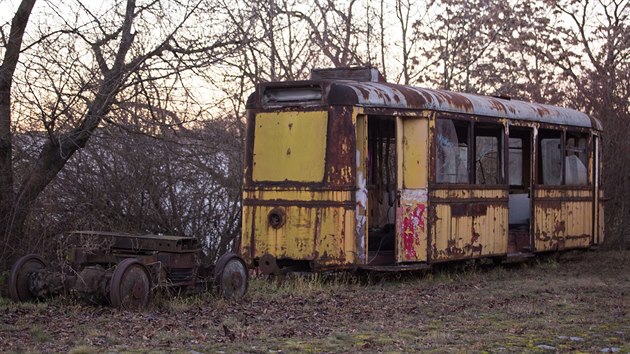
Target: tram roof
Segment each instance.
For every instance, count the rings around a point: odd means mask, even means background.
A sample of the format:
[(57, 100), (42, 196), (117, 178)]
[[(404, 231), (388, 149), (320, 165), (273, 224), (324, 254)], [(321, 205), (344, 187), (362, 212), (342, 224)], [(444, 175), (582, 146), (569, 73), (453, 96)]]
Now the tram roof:
[[(313, 74), (313, 80), (305, 81), (283, 82), (260, 84), (258, 92), (260, 102), (267, 107), (288, 103), (293, 106), (302, 103), (307, 105), (317, 102), (333, 105), (352, 105), (365, 107), (403, 109), (430, 110), (504, 118), (591, 128), (602, 130), (602, 125), (598, 120), (582, 112), (572, 109), (499, 97), (478, 95), (394, 84), (385, 82), (377, 71), (372, 70), (367, 80), (346, 75), (339, 79), (330, 75)], [(329, 72), (329, 68), (322, 71)]]

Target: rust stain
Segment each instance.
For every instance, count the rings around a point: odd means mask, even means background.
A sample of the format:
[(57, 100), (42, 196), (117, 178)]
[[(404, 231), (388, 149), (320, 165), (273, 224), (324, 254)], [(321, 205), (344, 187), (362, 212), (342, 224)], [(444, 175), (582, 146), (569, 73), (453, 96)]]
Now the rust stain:
[(469, 209), (469, 216), (477, 217), (479, 216), (483, 216), (487, 214), (487, 209), (488, 205), (486, 204), (472, 204)]
[(502, 102), (497, 99), (493, 98), (488, 98), (488, 100), (490, 107), (500, 113), (501, 112), (507, 113), (507, 111), (506, 107)]
[(352, 169), (354, 153), (350, 147), (354, 145), (353, 137), (355, 133), (355, 128), (352, 122), (352, 110), (347, 107), (333, 107), (330, 116), (337, 119), (329, 119), (328, 137), (327, 139), (328, 143), (326, 156), (327, 176), (326, 180), (331, 187), (346, 186), (348, 187), (353, 186), (353, 178)]
[(466, 217), (470, 216), (475, 217), (483, 216), (487, 215), (488, 204), (474, 203), (475, 204), (465, 203), (453, 203), (451, 206), (451, 215), (454, 217)]
[(452, 217), (463, 217), (468, 216), (468, 208), (469, 204), (465, 203), (455, 203), (451, 205), (451, 213)]
[(564, 220), (560, 220), (555, 223), (553, 234), (557, 236), (561, 236), (560, 235), (565, 233), (566, 226), (566, 222)]

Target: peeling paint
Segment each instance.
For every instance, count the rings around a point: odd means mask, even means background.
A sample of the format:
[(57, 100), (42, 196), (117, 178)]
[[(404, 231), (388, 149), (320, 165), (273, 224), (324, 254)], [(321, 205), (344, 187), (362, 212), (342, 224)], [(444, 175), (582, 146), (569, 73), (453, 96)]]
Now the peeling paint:
[(399, 237), (399, 248), (401, 253), (398, 257), (399, 261), (413, 261), (426, 260), (427, 234), (426, 226), (427, 218), (426, 212), (427, 208), (427, 189), (410, 190), (406, 189), (401, 191), (401, 201), (400, 205), (397, 209), (397, 226)]
[(402, 229), (401, 235), (403, 244), (404, 260), (414, 260), (418, 257), (415, 249), (420, 243), (419, 234), (425, 231), (425, 215), (426, 204), (417, 204), (414, 206), (410, 206), (406, 205), (398, 209), (398, 215), (401, 215), (401, 223)]
[[(367, 194), (366, 179), (362, 172), (359, 172), (357, 176), (358, 186), (356, 193), (356, 231), (355, 237), (357, 244), (357, 255), (361, 263), (365, 263), (366, 237), (366, 227), (367, 221), (366, 214), (367, 198), (368, 198)], [(358, 156), (357, 161), (359, 161), (360, 153), (357, 151)]]

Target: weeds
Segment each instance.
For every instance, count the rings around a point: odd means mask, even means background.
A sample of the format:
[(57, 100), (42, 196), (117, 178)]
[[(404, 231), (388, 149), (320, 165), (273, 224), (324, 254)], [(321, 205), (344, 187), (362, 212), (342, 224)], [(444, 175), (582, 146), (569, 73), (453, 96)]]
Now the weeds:
[(39, 326), (33, 326), (30, 330), (30, 335), (33, 340), (40, 343), (45, 343), (51, 340), (51, 336), (44, 329)]
[[(69, 351), (78, 352), (160, 349), (167, 351), (192, 349), (202, 352), (267, 352), (271, 350), (284, 352), (391, 351), (395, 352), (430, 351), (480, 352), (502, 350), (507, 352), (542, 351), (539, 345), (547, 345), (561, 351), (599, 352), (604, 348), (618, 348), (622, 352), (627, 351), (630, 332), (627, 295), (630, 291), (630, 257), (622, 252), (587, 253), (567, 258), (535, 260), (528, 265), (443, 267), (421, 274), (386, 275), (318, 274), (269, 279), (253, 278), (246, 298), (239, 302), (225, 301), (212, 292), (191, 295), (156, 294), (153, 307), (143, 313), (130, 313), (81, 304), (67, 299), (54, 299), (47, 304), (37, 303), (16, 304), (0, 298), (0, 335), (9, 351)], [(52, 328), (34, 325), (43, 319), (50, 318)]]
[(250, 286), (248, 292), (254, 298), (267, 298), (284, 297), (289, 295), (294, 296), (310, 296), (314, 294), (329, 293), (341, 291), (350, 287), (354, 287), (359, 285), (359, 278), (349, 273), (340, 273), (327, 274), (317, 273), (291, 274), (280, 277), (262, 277), (251, 279)]

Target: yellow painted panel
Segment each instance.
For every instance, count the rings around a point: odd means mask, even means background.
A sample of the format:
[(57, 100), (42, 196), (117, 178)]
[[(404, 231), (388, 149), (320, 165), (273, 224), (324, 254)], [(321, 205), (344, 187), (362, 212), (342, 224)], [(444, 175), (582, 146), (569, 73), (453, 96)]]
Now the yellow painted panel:
[(255, 242), (255, 257), (259, 257), (268, 253), (278, 258), (313, 259), (315, 248), (314, 236), (316, 231), (316, 222), (317, 208), (300, 207), (294, 206), (283, 208), (286, 216), (284, 225), (277, 229), (270, 226), (268, 220), (269, 212), (275, 207), (267, 206), (256, 207), (255, 216), (254, 234)]
[(462, 199), (462, 202), (465, 202), (467, 198), (480, 198), (484, 199), (499, 198), (508, 198), (508, 191), (504, 189), (452, 189), (432, 189), (430, 192), (430, 197), (434, 198), (447, 199)]
[[(593, 211), (593, 202), (589, 200), (566, 200), (572, 198), (591, 198), (593, 193), (589, 190), (565, 190), (537, 189), (535, 193), (534, 208), (535, 223), (534, 227), (535, 245), (536, 251), (552, 251), (570, 248), (584, 248), (590, 245), (593, 229), (594, 216)], [(554, 198), (547, 201), (543, 198)]]
[[(345, 259), (346, 263), (358, 263), (360, 260), (360, 256), (356, 247), (355, 239), (353, 235), (356, 237), (355, 232), (356, 228), (355, 226), (356, 224), (355, 211), (345, 210), (344, 227), (345, 243), (344, 247)], [(367, 251), (367, 244), (366, 249)]]
[(581, 248), (588, 247), (590, 244), (592, 231), (592, 202), (566, 202), (564, 205), (565, 218), (567, 221), (565, 237), (563, 248)]
[(262, 201), (267, 200), (301, 201), (352, 201), (352, 191), (317, 191), (305, 189), (300, 190), (296, 189), (292, 190), (279, 190), (274, 188), (270, 188), (266, 190), (245, 191), (243, 195), (245, 199), (250, 199)]
[(403, 167), (403, 180), (404, 188), (410, 189), (421, 188), (426, 188), (428, 179), (428, 120), (426, 119), (402, 119), (403, 127), (402, 145)]
[[(252, 230), (253, 221), (253, 233), (243, 231), (242, 249), (247, 260), (260, 257), (265, 254), (270, 254), (279, 259), (308, 260), (317, 262), (321, 265), (344, 264), (355, 262), (354, 225), (354, 210), (349, 210), (342, 207), (306, 207), (290, 206), (286, 207), (266, 206), (245, 206), (246, 214), (243, 220), (243, 230)], [(268, 216), (271, 210), (281, 208), (285, 213), (286, 217), (284, 225), (276, 229), (269, 225)], [(254, 241), (252, 250), (252, 236)]]
[(254, 181), (283, 181), (318, 182), (322, 181), (324, 176), (328, 115), (327, 111), (317, 111), (313, 112), (282, 112), (258, 113), (255, 120), (255, 130), (252, 177)]
[[(320, 226), (316, 242), (317, 259), (320, 264), (342, 264), (346, 262), (345, 237), (345, 215), (346, 211), (342, 208), (326, 208), (320, 210)], [(354, 236), (351, 233), (349, 237)], [(347, 250), (350, 252), (353, 250)]]
[(508, 210), (507, 205), (486, 205), (482, 212), (475, 212), (472, 208), (469, 215), (454, 215), (451, 204), (434, 203), (436, 209), (437, 219), (432, 229), (432, 260), (447, 260), (506, 254), (508, 244), (507, 240)]
[[(368, 230), (371, 219), (367, 207), (373, 207), (374, 203), (372, 203), (368, 206), (368, 200), (376, 200), (369, 198), (368, 194), (367, 183), (368, 142), (368, 124), (366, 115), (356, 115), (356, 189), (355, 196), (356, 206), (352, 223), (354, 231), (354, 247), (346, 246), (347, 250), (353, 249), (352, 257), (356, 257), (357, 263), (362, 264), (368, 263)], [(348, 226), (348, 220), (346, 220), (346, 229)], [(346, 235), (352, 235), (347, 230)], [(349, 238), (347, 236), (346, 244)]]
[(252, 217), (253, 207), (244, 206), (242, 209), (242, 227), (241, 231), (240, 252), (241, 256), (245, 259), (247, 263), (250, 263), (252, 259), (252, 252), (251, 248), (252, 236), (252, 223), (253, 219)]
[(535, 222), (534, 231), (535, 247), (536, 251), (545, 251), (556, 250), (558, 246), (558, 240), (564, 238), (565, 231), (564, 226), (565, 222), (563, 218), (561, 203), (559, 202), (555, 205), (547, 205), (543, 207), (536, 205), (534, 209), (534, 218)]
[(445, 204), (436, 204), (434, 207), (437, 218), (435, 222), (433, 223), (431, 233), (432, 240), (431, 245), (431, 254), (432, 260), (443, 259), (449, 258), (446, 252), (451, 233), (451, 222), (450, 207)]
[(592, 197), (592, 189), (574, 190), (550, 189), (545, 189), (535, 188), (534, 191), (534, 196), (538, 198), (571, 198)]
[(398, 188), (402, 188), (403, 180), (402, 164), (400, 159), (403, 155), (403, 149), (402, 144), (400, 144), (401, 137), (403, 136), (403, 121), (401, 117), (397, 117), (396, 122), (396, 139), (397, 143), (396, 145), (397, 167), (397, 171), (396, 175)]

